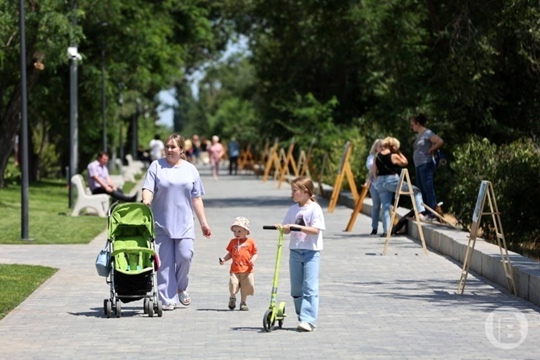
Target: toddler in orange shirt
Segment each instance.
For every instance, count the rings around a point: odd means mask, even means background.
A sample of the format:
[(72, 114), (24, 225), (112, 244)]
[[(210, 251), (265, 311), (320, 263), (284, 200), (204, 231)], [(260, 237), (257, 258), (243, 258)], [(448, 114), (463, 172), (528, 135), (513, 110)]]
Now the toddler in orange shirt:
[(254, 239), (247, 237), (250, 233), (249, 228), (249, 222), (247, 218), (243, 217), (237, 217), (231, 226), (231, 230), (235, 237), (231, 240), (226, 248), (227, 254), (222, 258), (218, 258), (221, 266), (228, 260), (232, 259), (230, 270), (229, 286), (230, 296), (228, 306), (230, 310), (234, 310), (236, 306), (236, 295), (240, 290), (241, 300), (239, 309), (242, 311), (248, 311), (249, 309), (246, 303), (247, 295), (254, 295), (254, 277), (253, 270), (254, 264), (257, 258), (257, 247)]

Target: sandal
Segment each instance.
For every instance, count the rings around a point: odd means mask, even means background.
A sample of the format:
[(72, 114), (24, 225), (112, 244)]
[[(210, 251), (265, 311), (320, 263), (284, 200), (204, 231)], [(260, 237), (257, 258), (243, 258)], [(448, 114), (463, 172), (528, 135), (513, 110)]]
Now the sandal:
[(191, 303), (191, 299), (189, 295), (190, 294), (185, 291), (183, 291), (178, 293), (179, 300), (181, 304), (185, 306), (189, 306)]
[(171, 311), (175, 309), (176, 305), (173, 303), (169, 303), (171, 304), (167, 304), (162, 306), (162, 310), (169, 311)]

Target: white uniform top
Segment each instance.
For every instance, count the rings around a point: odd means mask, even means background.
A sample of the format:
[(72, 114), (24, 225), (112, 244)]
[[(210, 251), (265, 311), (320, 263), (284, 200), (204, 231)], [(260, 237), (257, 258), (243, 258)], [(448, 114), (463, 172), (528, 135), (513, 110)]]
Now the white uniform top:
[(325, 223), (322, 209), (318, 203), (314, 202), (301, 208), (297, 203), (290, 207), (285, 216), (283, 224), (294, 224), (306, 226), (315, 227), (321, 231), (316, 235), (310, 235), (302, 232), (294, 231), (290, 231), (290, 238), (289, 249), (301, 249), (319, 251), (323, 249), (323, 230), (325, 230)]
[(187, 161), (182, 161), (181, 165), (171, 166), (164, 158), (152, 162), (148, 169), (144, 183), (142, 188), (153, 192), (153, 198), (151, 206), (155, 222), (155, 230), (157, 234), (165, 234), (174, 239), (187, 238), (195, 239), (194, 220), (194, 213), (193, 209), (192, 198), (201, 197), (205, 193), (200, 175), (195, 166)]
[(163, 141), (159, 139), (152, 139), (149, 144), (150, 150), (150, 155), (152, 160), (156, 160), (162, 157), (162, 153), (165, 147)]

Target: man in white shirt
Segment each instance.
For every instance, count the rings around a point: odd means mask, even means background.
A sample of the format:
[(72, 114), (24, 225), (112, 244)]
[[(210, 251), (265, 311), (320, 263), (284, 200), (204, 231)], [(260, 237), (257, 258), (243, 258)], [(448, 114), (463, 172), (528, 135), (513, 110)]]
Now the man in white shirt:
[(164, 155), (164, 149), (165, 147), (163, 142), (160, 138), (160, 134), (156, 134), (149, 144), (150, 150), (150, 156), (152, 161), (162, 158)]

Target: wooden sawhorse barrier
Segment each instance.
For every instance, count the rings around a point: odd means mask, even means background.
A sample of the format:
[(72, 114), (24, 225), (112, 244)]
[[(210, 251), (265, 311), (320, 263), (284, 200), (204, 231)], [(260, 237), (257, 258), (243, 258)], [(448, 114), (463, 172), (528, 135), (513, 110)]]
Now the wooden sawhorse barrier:
[(309, 168), (313, 150), (314, 144), (316, 143), (316, 139), (313, 139), (308, 150), (307, 154), (302, 150), (300, 153), (297, 163), (299, 171), (299, 176), (306, 176), (311, 177), (310, 171)]
[(346, 144), (341, 158), (340, 165), (334, 186), (328, 209), (329, 214), (333, 212), (337, 203), (343, 182), (344, 176), (346, 176), (354, 200), (357, 201), (358, 199), (358, 194), (356, 186), (349, 162), (349, 160), (353, 146), (349, 140)]
[(324, 154), (320, 170), (317, 177), (318, 187), (321, 196), (326, 199), (327, 198), (327, 194), (323, 186), (324, 174), (325, 170), (330, 170), (329, 158), (328, 154)]
[(251, 149), (252, 144), (250, 143), (249, 143), (246, 148), (241, 150), (240, 155), (238, 162), (238, 166), (240, 170), (247, 170), (254, 171), (254, 158)]
[(279, 180), (277, 188), (280, 189), (282, 182), (285, 181), (285, 177), (290, 174), (289, 169), (289, 164), (292, 169), (294, 176), (298, 177), (299, 174), (297, 165), (293, 157), (293, 153), (295, 145), (295, 138), (293, 138), (290, 144), (286, 155), (284, 158), (280, 157), (280, 164), (282, 161), (281, 172), (280, 170)]
[(355, 207), (352, 213), (346, 228), (345, 231), (348, 232), (352, 231), (352, 229), (359, 213), (362, 211), (363, 203), (367, 195), (367, 193), (372, 182), (368, 179), (364, 184), (361, 191), (358, 199), (356, 202)]
[[(409, 174), (407, 169), (402, 169), (399, 180), (397, 188), (396, 187), (394, 206), (391, 212), (390, 227), (387, 231), (386, 239), (382, 255), (386, 255), (391, 236), (392, 231), (392, 227), (395, 222), (396, 218), (396, 211), (398, 207), (400, 195), (408, 195), (410, 196), (414, 212), (415, 220), (417, 225), (422, 247), (425, 255), (428, 255), (428, 251), (426, 245), (422, 226), (420, 222), (420, 219), (414, 196), (414, 189), (410, 180)], [(408, 189), (403, 190), (404, 181)]]
[(268, 156), (264, 170), (264, 173), (262, 181), (265, 182), (267, 181), (272, 167), (275, 167), (278, 172), (280, 168), (280, 159), (277, 150), (279, 145), (278, 138), (276, 138), (272, 147), (269, 149)]
[[(517, 295), (516, 285), (515, 284), (510, 259), (508, 252), (496, 199), (493, 188), (492, 183), (484, 180), (481, 183), (472, 220), (472, 224), (461, 274), (458, 286), (458, 293), (463, 294), (476, 241), (477, 234), (481, 221), (482, 215), (491, 215), (501, 256), (501, 260), (507, 281), (508, 290), (513, 294)], [(490, 211), (484, 212), (485, 201), (487, 197)]]

